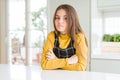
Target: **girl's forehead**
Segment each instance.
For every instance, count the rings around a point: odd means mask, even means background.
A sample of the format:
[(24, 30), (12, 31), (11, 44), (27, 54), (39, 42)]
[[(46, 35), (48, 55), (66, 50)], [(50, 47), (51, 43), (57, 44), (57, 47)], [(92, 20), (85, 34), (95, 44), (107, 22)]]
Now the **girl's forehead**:
[(63, 9), (59, 9), (58, 11), (57, 9), (56, 15), (66, 15), (66, 11)]

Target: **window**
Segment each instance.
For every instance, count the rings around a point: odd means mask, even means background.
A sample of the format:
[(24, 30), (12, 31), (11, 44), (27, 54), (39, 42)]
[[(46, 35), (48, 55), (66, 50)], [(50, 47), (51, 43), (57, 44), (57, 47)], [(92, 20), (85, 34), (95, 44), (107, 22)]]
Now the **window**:
[(6, 48), (8, 56), (5, 58), (9, 58), (8, 63), (13, 64), (17, 64), (34, 65), (38, 65), (38, 57), (42, 50), (43, 44), (46, 37), (47, 31), (47, 0), (8, 0), (8, 2), (6, 2), (6, 10), (8, 13), (6, 15), (6, 20), (7, 25), (5, 31), (6, 29), (6, 33), (8, 38), (7, 42), (9, 44), (5, 46), (8, 48)]
[(120, 12), (116, 11), (118, 12), (108, 12), (104, 13), (104, 18), (103, 16), (104, 20), (104, 28), (105, 26), (104, 30), (104, 34), (111, 34), (120, 33), (120, 26), (119, 28), (120, 24)]
[(102, 49), (102, 43), (103, 35), (106, 34), (116, 34), (116, 33), (120, 34), (120, 26), (119, 28), (120, 24), (120, 11), (116, 9), (113, 10), (113, 7), (112, 9), (110, 8), (105, 8), (105, 10), (103, 5), (103, 8), (104, 10), (99, 9), (97, 5), (96, 7), (97, 3), (93, 2), (92, 5), (91, 10), (92, 8), (91, 15), (92, 15), (91, 18), (91, 40), (92, 38), (91, 43), (91, 48), (92, 54), (99, 55), (99, 54), (101, 55), (103, 53), (101, 47)]

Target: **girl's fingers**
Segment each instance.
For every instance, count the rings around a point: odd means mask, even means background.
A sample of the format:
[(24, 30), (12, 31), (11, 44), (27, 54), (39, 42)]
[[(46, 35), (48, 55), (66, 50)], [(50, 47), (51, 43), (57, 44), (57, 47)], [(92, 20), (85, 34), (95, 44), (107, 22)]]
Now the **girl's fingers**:
[(48, 55), (46, 56), (49, 61), (51, 59), (51, 55)]
[(50, 49), (48, 49), (49, 52), (53, 54), (53, 51)]
[(55, 56), (52, 50), (50, 49), (48, 49), (48, 52), (46, 56), (47, 59), (50, 60), (55, 58)]
[(51, 53), (47, 53), (47, 55), (51, 55)]

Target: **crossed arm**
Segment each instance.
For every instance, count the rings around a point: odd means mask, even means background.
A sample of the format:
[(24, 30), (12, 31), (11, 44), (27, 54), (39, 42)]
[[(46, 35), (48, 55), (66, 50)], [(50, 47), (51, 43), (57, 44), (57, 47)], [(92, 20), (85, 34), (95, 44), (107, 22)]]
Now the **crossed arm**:
[(67, 70), (79, 70), (84, 71), (86, 69), (87, 63), (87, 58), (83, 58), (83, 56), (87, 57), (87, 53), (88, 47), (86, 45), (85, 41), (84, 36), (82, 36), (80, 41), (79, 44), (80, 48), (82, 53), (84, 53), (82, 57), (78, 51), (76, 51), (76, 54), (69, 58), (65, 58), (61, 59), (57, 58), (52, 50), (52, 49), (54, 45), (51, 44), (54, 44), (49, 37), (48, 37), (46, 42), (44, 46), (41, 60), (41, 65), (42, 69), (54, 69), (61, 68)]

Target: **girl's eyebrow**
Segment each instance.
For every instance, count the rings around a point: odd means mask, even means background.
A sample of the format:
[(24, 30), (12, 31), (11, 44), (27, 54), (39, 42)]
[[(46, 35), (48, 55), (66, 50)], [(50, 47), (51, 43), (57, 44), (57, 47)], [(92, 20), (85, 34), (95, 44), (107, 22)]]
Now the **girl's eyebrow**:
[[(59, 15), (55, 15), (56, 18), (58, 16), (59, 18)], [(67, 15), (62, 16), (65, 17), (67, 17)]]
[(60, 15), (56, 15), (54, 16), (58, 16)]

